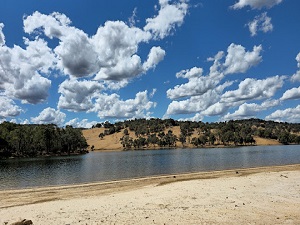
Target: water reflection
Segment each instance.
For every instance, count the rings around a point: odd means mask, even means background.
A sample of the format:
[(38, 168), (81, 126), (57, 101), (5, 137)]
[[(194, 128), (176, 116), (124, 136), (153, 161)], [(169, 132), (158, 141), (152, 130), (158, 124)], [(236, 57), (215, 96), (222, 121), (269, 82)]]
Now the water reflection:
[(89, 154), (80, 156), (31, 159), (19, 159), (0, 161), (0, 189), (10, 189), (40, 186), (59, 185), (71, 184), (122, 179), (156, 175), (217, 170), (263, 166), (293, 164), (300, 163), (300, 146), (270, 146), (258, 147), (225, 148), (205, 149), (150, 150), (146, 151), (110, 152), (93, 152)]

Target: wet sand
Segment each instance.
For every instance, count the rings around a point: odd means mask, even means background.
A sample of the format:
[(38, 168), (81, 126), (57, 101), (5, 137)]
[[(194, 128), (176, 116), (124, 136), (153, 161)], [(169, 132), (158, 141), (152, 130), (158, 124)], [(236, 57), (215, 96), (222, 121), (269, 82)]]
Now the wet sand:
[(173, 175), (87, 184), (68, 186), (38, 188), (18, 190), (0, 191), (0, 225), (12, 223), (22, 219), (30, 219), (35, 224), (121, 224), (300, 224), (300, 165), (293, 165), (289, 166), (268, 167), (208, 172)]

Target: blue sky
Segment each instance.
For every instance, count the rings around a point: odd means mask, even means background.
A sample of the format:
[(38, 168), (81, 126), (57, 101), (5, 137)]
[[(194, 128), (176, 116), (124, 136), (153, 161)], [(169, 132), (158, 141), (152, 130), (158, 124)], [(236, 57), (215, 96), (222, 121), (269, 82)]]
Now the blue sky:
[(126, 119), (158, 117), (209, 122), (251, 118), (255, 117), (268, 120), (292, 122), (300, 122), (300, 2), (296, 0), (181, 0), (175, 1), (167, 0), (127, 1), (113, 0), (109, 1), (55, 0), (33, 1), (3, 0), (0, 9), (0, 121), (12, 121), (18, 123), (55, 123), (61, 126), (89, 127), (95, 123), (108, 120), (112, 122)]

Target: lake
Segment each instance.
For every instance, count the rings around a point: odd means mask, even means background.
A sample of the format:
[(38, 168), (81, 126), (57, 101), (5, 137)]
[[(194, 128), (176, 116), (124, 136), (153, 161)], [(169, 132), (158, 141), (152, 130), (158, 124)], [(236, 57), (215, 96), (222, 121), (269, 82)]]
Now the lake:
[(91, 152), (85, 155), (72, 156), (68, 157), (56, 157), (25, 159), (18, 159), (0, 160), (0, 190), (26, 188), (41, 186), (66, 185), (94, 182), (116, 180), (157, 175), (207, 171), (242, 168), (279, 165), (300, 164), (300, 145), (287, 145), (285, 146), (255, 146), (231, 148), (188, 149), (158, 150), (125, 151), (117, 152)]

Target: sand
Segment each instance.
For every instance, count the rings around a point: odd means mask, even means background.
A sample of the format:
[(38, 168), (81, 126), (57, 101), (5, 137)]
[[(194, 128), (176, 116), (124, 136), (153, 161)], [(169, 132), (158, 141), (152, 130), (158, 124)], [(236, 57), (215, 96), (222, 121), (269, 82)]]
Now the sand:
[(0, 225), (15, 222), (21, 219), (30, 219), (35, 224), (53, 224), (57, 225), (76, 224), (211, 224), (300, 224), (300, 164), (291, 166), (271, 167), (260, 168), (174, 175), (108, 182), (60, 187), (52, 187), (5, 191), (0, 191)]

